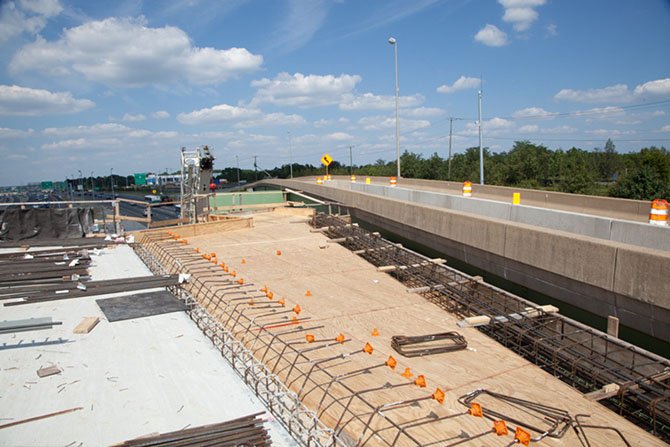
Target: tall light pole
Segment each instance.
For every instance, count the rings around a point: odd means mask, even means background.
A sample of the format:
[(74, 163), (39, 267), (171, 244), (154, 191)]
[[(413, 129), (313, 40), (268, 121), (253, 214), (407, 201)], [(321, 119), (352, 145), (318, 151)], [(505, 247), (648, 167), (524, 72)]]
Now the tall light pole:
[(94, 189), (94, 186), (93, 171), (91, 171), (91, 190), (93, 193)]
[(478, 92), (478, 128), (479, 140), (480, 162), (480, 184), (484, 186), (484, 161), (482, 141), (482, 92), (481, 88)]
[(239, 163), (239, 159), (238, 155), (235, 155), (237, 168), (237, 180), (238, 186), (240, 183), (240, 172)]
[(399, 124), (399, 92), (398, 69), (397, 42), (395, 38), (390, 37), (388, 41), (394, 48), (395, 77), (395, 109), (396, 131), (396, 141), (397, 163), (397, 176), (398, 180), (401, 176), (400, 163)]
[[(81, 185), (81, 190), (83, 191), (84, 188), (83, 183), (83, 175), (81, 170), (78, 170), (79, 174), (79, 176), (80, 182), (79, 180), (79, 185)], [(78, 188), (79, 190), (79, 187)]]
[(112, 199), (116, 198), (115, 197), (114, 190), (113, 171), (113, 168), (110, 168), (110, 179), (111, 189)]
[(293, 179), (293, 171), (292, 150), (291, 137), (291, 133), (289, 130), (288, 135), (289, 148), (290, 162), (290, 178)]

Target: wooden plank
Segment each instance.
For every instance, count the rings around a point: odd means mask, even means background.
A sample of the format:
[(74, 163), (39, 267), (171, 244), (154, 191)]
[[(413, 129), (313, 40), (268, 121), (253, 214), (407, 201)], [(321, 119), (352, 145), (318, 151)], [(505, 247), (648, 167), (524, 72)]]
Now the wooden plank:
[(37, 375), (41, 378), (47, 377), (53, 375), (60, 374), (62, 370), (56, 365), (52, 365), (54, 366), (45, 367), (41, 368), (36, 371)]
[(78, 334), (86, 334), (90, 332), (100, 321), (100, 317), (86, 317), (74, 328), (73, 333)]

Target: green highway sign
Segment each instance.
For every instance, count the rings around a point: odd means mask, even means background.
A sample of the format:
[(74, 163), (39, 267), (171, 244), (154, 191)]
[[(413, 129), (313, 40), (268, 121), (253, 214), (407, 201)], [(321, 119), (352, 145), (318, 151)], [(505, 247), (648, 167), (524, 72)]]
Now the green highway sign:
[(53, 182), (51, 181), (44, 181), (42, 182), (41, 183), (41, 189), (44, 190), (53, 190)]
[(147, 184), (146, 179), (146, 173), (135, 173), (134, 176), (135, 185), (145, 185)]

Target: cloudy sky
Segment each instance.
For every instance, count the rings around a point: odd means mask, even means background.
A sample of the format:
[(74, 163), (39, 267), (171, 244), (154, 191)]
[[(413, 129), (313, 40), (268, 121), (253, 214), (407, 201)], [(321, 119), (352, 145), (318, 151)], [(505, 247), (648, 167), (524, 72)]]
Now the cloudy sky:
[(556, 149), (603, 147), (606, 139), (611, 137), (621, 153), (652, 145), (670, 147), (670, 3), (666, 0), (273, 0), (135, 0), (108, 2), (64, 0), (1, 0), (0, 9), (0, 185), (7, 185), (85, 175), (127, 174), (179, 169), (179, 148), (209, 145), (217, 159), (214, 167), (234, 166), (237, 155), (241, 167), (252, 168), (254, 155), (263, 169), (294, 162), (317, 164), (325, 152), (347, 165), (351, 145), (355, 163), (395, 159), (395, 104), (394, 49), (387, 39), (396, 37), (399, 65), (401, 150), (447, 156), (450, 117), (453, 121), (453, 152), (477, 145), (477, 92), (483, 79), (483, 144), (496, 152), (509, 150), (515, 140), (528, 140)]

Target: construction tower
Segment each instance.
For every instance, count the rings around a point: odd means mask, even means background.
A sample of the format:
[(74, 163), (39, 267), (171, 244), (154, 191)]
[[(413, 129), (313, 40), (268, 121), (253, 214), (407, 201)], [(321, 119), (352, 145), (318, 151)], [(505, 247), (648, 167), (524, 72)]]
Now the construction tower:
[(213, 171), (213, 166), (214, 158), (210, 151), (209, 147), (207, 145), (191, 150), (181, 147), (181, 218), (189, 218), (189, 223), (198, 223), (198, 217), (203, 215), (205, 207), (207, 206), (208, 188)]

